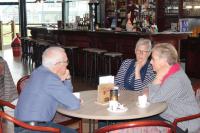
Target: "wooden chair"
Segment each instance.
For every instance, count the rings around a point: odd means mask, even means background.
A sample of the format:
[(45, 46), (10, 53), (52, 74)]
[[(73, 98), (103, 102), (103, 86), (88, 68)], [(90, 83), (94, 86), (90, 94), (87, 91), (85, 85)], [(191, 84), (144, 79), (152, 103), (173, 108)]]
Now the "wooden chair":
[(17, 88), (18, 96), (21, 92), (21, 91), (23, 88), (25, 84), (28, 80), (30, 76), (31, 75), (26, 75), (24, 76), (18, 80), (17, 84)]
[[(37, 126), (32, 126), (19, 120), (18, 120), (15, 118), (2, 111), (0, 111), (0, 133), (3, 133), (3, 121), (2, 121), (3, 119), (11, 122), (14, 124), (24, 128), (27, 129), (35, 131), (49, 132), (56, 133), (60, 133), (60, 129), (51, 127)], [(0, 101), (0, 106), (4, 107), (5, 106), (9, 107), (10, 108), (15, 109), (15, 105), (12, 104), (8, 102), (1, 100)]]
[(200, 81), (198, 79), (196, 82), (195, 80), (192, 84), (193, 89), (195, 93), (196, 96), (199, 90), (200, 92)]
[[(56, 113), (56, 114), (53, 121), (58, 124), (62, 125), (67, 126), (77, 123), (78, 123), (78, 127), (80, 128), (77, 128), (78, 133), (82, 133), (82, 119), (77, 118), (67, 117), (66, 116), (59, 113)], [(17, 84), (17, 88), (18, 94), (20, 94), (25, 84), (28, 80), (30, 76), (31, 75), (26, 75), (24, 76), (18, 80)]]
[(195, 95), (197, 102), (199, 105), (200, 107), (200, 80), (197, 80), (193, 82), (192, 85), (193, 89), (195, 93)]
[(128, 122), (120, 123), (112, 125), (110, 125), (100, 128), (95, 131), (95, 133), (106, 133), (110, 131), (113, 131), (121, 129), (133, 128), (138, 127), (145, 127), (149, 126), (147, 127), (153, 126), (164, 127), (168, 129), (168, 131), (167, 129), (168, 133), (175, 133), (175, 129), (173, 125), (169, 123), (163, 121), (155, 120), (144, 120), (140, 121), (136, 121)]
[(184, 117), (176, 118), (173, 122), (173, 124), (175, 128), (176, 129), (179, 122), (187, 121), (195, 119), (200, 118), (200, 113), (192, 115), (191, 115)]

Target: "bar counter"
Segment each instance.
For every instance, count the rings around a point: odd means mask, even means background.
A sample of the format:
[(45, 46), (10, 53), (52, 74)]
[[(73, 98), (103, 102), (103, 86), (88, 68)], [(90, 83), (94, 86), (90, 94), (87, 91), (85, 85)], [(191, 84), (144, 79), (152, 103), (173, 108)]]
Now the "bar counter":
[(189, 38), (188, 37), (189, 33), (171, 32), (150, 33), (130, 32), (124, 31), (118, 32), (111, 30), (100, 30), (92, 32), (92, 31), (69, 30), (62, 30), (50, 28), (38, 27), (28, 27), (29, 30), (31, 30), (31, 34), (34, 39), (38, 39), (38, 38), (47, 40), (51, 40), (61, 44), (64, 45), (69, 46), (73, 45), (77, 46), (81, 48), (90, 47), (105, 49), (109, 51), (118, 52), (122, 52), (124, 56), (122, 57), (127, 58), (133, 58), (134, 56), (134, 51), (135, 45), (139, 38), (147, 38), (151, 39), (153, 43), (164, 42), (169, 42), (173, 44), (177, 49), (180, 55), (181, 50), (180, 47), (180, 40)]
[[(101, 30), (92, 32), (92, 31), (69, 30), (64, 30), (52, 29), (40, 27), (28, 27), (29, 30), (31, 30), (31, 34), (34, 39), (41, 39), (54, 41), (55, 43), (59, 43), (63, 45), (69, 46), (74, 45), (79, 47), (80, 48), (94, 47), (96, 48), (105, 49), (109, 51), (118, 52), (124, 53), (123, 54), (123, 59), (130, 58), (134, 58), (135, 56), (134, 51), (135, 45), (139, 38), (147, 38), (151, 39), (154, 44), (160, 42), (168, 42), (173, 44), (176, 48), (178, 50), (179, 58), (185, 60), (185, 69), (188, 76), (196, 78), (200, 78), (200, 69), (196, 69), (197, 66), (200, 66), (200, 62), (198, 61), (200, 57), (200, 55), (198, 51), (200, 51), (200, 39), (192, 39), (188, 37), (190, 33), (172, 32), (147, 33), (133, 32), (128, 32), (124, 31), (118, 32), (110, 30), (106, 31)], [(195, 50), (196, 52), (193, 51)]]

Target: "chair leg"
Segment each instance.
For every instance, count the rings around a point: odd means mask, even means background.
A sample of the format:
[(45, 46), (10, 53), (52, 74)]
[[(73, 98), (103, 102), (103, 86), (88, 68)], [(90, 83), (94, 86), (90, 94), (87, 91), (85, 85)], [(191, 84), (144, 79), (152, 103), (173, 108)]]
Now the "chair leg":
[(82, 133), (82, 119), (80, 119), (79, 124), (79, 126), (78, 133)]

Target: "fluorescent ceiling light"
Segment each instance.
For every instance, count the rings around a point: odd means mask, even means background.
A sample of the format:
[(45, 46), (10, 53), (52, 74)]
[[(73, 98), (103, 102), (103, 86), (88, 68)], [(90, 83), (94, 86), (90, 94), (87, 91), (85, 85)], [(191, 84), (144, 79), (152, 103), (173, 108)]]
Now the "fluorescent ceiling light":
[(178, 6), (174, 6), (176, 7), (173, 7), (173, 9), (178, 9)]
[(200, 9), (200, 6), (194, 6), (194, 9)]
[(191, 9), (192, 7), (193, 6), (190, 5), (186, 6), (186, 9)]

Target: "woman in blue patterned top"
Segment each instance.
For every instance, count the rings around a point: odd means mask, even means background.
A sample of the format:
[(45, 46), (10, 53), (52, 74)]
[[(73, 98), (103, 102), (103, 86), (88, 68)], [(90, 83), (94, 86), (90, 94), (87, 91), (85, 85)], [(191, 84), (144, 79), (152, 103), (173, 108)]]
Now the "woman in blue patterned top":
[(124, 61), (123, 61), (117, 74), (115, 78), (115, 85), (119, 86), (120, 89), (126, 89), (136, 91), (143, 90), (147, 85), (149, 83), (154, 79), (155, 75), (155, 74), (153, 71), (152, 65), (150, 63), (148, 59), (151, 53), (151, 47), (152, 49), (151, 42), (149, 39), (146, 39), (140, 38), (137, 43), (135, 49), (136, 59), (127, 59)]

